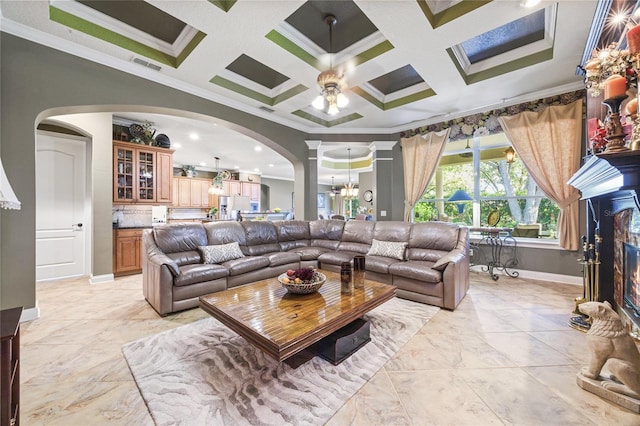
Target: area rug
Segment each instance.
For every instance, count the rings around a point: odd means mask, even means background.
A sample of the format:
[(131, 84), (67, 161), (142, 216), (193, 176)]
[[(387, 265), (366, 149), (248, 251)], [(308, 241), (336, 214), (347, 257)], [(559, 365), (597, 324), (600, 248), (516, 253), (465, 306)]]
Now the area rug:
[(209, 318), (123, 345), (123, 353), (156, 425), (321, 425), (328, 420), (440, 309), (436, 307), (394, 298), (364, 316), (371, 322), (371, 341), (336, 367), (318, 356), (294, 369), (267, 356), (215, 319)]

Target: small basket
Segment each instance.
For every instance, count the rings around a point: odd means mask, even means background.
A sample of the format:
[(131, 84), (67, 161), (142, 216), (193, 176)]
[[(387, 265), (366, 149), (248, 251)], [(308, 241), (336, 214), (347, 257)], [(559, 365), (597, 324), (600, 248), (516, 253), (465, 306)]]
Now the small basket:
[(300, 294), (309, 294), (315, 292), (323, 285), (326, 280), (326, 276), (321, 273), (316, 271), (313, 278), (311, 282), (298, 283), (298, 284), (290, 282), (291, 283), (285, 283), (282, 279), (286, 277), (288, 278), (286, 272), (278, 276), (278, 280), (281, 284), (289, 293)]

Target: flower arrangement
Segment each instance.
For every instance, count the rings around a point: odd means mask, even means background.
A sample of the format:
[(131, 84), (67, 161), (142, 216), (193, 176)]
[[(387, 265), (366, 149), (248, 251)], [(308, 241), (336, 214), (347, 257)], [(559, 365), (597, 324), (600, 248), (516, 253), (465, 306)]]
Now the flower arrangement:
[(600, 95), (604, 88), (604, 81), (609, 77), (616, 74), (625, 77), (627, 81), (627, 88), (637, 87), (637, 74), (633, 64), (640, 58), (626, 50), (617, 50), (617, 43), (612, 43), (605, 48), (601, 49), (594, 49), (591, 59), (584, 65), (585, 77), (585, 84), (592, 97), (596, 97)]
[(273, 212), (278, 213), (282, 212), (281, 211), (281, 209), (277, 207), (273, 209)]

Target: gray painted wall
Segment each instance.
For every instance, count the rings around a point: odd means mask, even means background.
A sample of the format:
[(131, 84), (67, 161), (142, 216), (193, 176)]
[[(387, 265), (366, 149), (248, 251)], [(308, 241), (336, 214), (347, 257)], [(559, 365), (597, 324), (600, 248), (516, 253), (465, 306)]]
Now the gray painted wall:
[(292, 194), (294, 191), (294, 182), (290, 181), (267, 178), (261, 178), (261, 184), (269, 187), (269, 208), (272, 209), (279, 207), (283, 211), (289, 211), (292, 207)]

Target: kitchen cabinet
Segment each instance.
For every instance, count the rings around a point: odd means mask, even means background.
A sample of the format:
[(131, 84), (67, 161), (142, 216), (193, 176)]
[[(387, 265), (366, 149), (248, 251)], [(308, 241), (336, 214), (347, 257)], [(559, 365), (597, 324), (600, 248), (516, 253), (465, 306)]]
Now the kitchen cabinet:
[(142, 240), (143, 228), (137, 228), (133, 229), (119, 229), (115, 230), (114, 255), (114, 275), (118, 276), (122, 275), (140, 273), (142, 270), (141, 262)]
[(113, 199), (114, 203), (139, 203), (170, 204), (172, 200), (172, 162), (173, 151), (168, 149), (148, 146), (140, 146), (130, 143), (113, 141)]
[(242, 196), (246, 196), (249, 197), (250, 201), (260, 203), (260, 183), (250, 182), (246, 182), (242, 181), (241, 186)]
[(21, 306), (0, 311), (0, 395), (2, 395), (0, 407), (0, 425), (20, 425), (19, 413), (20, 387), (20, 319), (23, 308)]
[(227, 181), (223, 181), (223, 186), (224, 194), (228, 196), (236, 195), (240, 195), (242, 194), (241, 189), (241, 182), (239, 181), (234, 181), (231, 180)]
[(211, 179), (201, 179), (182, 177), (173, 177), (174, 185), (172, 185), (178, 189), (175, 192), (178, 197), (174, 196), (174, 207), (191, 208), (208, 208), (211, 204), (211, 198), (208, 192), (211, 183)]

